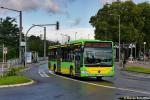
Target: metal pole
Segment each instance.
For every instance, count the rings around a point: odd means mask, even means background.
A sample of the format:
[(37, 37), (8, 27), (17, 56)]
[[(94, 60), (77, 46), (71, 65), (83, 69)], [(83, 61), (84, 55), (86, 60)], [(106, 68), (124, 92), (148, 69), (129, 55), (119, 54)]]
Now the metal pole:
[(120, 44), (120, 15), (118, 15), (119, 17), (119, 65), (120, 63), (120, 56), (121, 58), (120, 51), (121, 51)]
[(3, 46), (3, 58), (2, 69), (2, 76), (3, 78), (4, 66), (4, 43)]
[(27, 60), (26, 54), (27, 50), (26, 51), (27, 41), (27, 34), (26, 32), (25, 39), (25, 47), (24, 58), (24, 62), (25, 66), (24, 66), (25, 68), (27, 64), (26, 60)]
[[(25, 42), (26, 44), (25, 44), (25, 68), (27, 64), (26, 59), (28, 58), (26, 57), (26, 52), (27, 51), (26, 48), (28, 48), (26, 47), (27, 46), (27, 35), (31, 29), (36, 26), (51, 26), (51, 25), (56, 25), (56, 24), (39, 24), (39, 25), (33, 25), (27, 31), (25, 35)], [(46, 37), (46, 34), (45, 37)], [(46, 30), (46, 29), (45, 29)], [(45, 32), (46, 32), (46, 31)]]
[(133, 44), (131, 44), (131, 53), (130, 58), (131, 56), (131, 61), (133, 61)]
[(38, 25), (34, 25), (30, 27), (27, 31), (25, 35), (25, 51), (24, 55), (25, 59), (24, 58), (25, 66), (25, 68), (27, 64), (26, 60), (27, 60), (26, 54), (27, 50), (26, 51), (27, 47), (27, 35), (32, 28)]
[(22, 49), (20, 45), (22, 40), (22, 11), (17, 10), (4, 7), (0, 7), (1, 9), (5, 9), (10, 10), (15, 12), (19, 12), (19, 18), (20, 16), (19, 23), (20, 21), (19, 28), (19, 36), (20, 34), (19, 39), (19, 59), (21, 64), (22, 60)]
[(107, 29), (105, 29), (105, 40), (107, 40)]
[(44, 60), (46, 60), (46, 27), (44, 27)]
[(135, 44), (135, 60), (136, 58), (136, 42)]
[(75, 34), (75, 41), (76, 39), (77, 31)]
[(20, 25), (19, 29), (20, 27), (20, 31), (19, 44), (19, 58), (21, 64), (22, 62), (22, 49), (21, 45), (22, 39), (22, 11), (19, 11), (20, 21)]
[(144, 65), (145, 63), (145, 46), (146, 42), (144, 42), (144, 54), (143, 58), (144, 60)]

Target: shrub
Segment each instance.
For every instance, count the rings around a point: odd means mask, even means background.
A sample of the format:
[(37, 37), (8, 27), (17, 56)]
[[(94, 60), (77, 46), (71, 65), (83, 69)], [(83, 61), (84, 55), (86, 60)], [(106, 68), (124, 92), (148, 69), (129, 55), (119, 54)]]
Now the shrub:
[(10, 68), (6, 73), (7, 76), (13, 76), (17, 75), (17, 70), (14, 68)]

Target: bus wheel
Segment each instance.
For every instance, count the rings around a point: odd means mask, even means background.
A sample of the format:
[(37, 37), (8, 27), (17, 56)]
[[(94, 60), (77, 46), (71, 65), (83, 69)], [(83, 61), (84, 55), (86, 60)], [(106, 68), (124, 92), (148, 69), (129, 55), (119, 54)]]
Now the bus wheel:
[(73, 68), (74, 67), (70, 66), (70, 76), (73, 77)]
[(103, 77), (99, 76), (95, 78), (98, 80), (102, 80), (102, 78)]
[(56, 65), (54, 63), (54, 70), (52, 71), (56, 72)]

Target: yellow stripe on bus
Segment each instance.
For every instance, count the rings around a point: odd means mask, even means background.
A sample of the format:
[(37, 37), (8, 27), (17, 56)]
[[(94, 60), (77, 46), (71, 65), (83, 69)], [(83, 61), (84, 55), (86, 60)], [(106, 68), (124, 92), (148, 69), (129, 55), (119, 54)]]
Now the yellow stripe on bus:
[(107, 74), (112, 72), (113, 68), (111, 67), (86, 67), (86, 71), (90, 74)]

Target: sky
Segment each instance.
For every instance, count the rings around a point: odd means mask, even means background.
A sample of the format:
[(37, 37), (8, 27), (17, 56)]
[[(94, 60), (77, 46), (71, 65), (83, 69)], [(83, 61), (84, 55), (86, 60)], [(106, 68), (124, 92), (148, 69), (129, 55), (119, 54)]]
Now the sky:
[[(27, 30), (34, 24), (55, 24), (58, 20), (60, 24), (60, 30), (56, 30), (55, 26), (47, 26), (47, 35), (46, 37), (48, 40), (55, 41), (65, 42), (68, 38), (64, 35), (68, 35), (71, 36), (71, 40), (75, 40), (75, 33), (76, 35), (76, 39), (94, 39), (94, 26), (93, 28), (89, 22), (90, 18), (90, 17), (96, 15), (97, 11), (101, 8), (103, 7), (103, 6), (106, 2), (110, 3), (116, 0), (0, 0), (0, 7), (5, 7), (13, 9), (20, 10), (23, 12), (23, 31), (25, 34)], [(18, 24), (19, 22), (19, 14), (16, 12), (0, 9), (0, 17), (5, 18), (6, 16), (10, 16), (11, 17), (16, 18)], [(41, 36), (43, 37), (43, 28), (41, 27), (35, 27), (29, 31), (29, 32), (28, 36), (32, 35)], [(132, 0), (137, 3), (138, 3), (146, 1), (150, 2), (150, 0)]]

